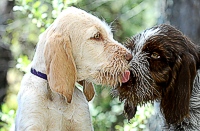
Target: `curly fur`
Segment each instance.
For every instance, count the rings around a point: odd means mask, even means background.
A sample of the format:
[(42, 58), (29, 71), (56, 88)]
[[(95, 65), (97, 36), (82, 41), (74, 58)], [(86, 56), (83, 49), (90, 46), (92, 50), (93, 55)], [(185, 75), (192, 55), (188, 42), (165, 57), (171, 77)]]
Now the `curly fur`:
[[(200, 63), (200, 47), (194, 44), (185, 36), (179, 31), (172, 26), (163, 24), (163, 25), (156, 26), (146, 30), (143, 32), (135, 36), (126, 42), (126, 47), (132, 52), (133, 58), (130, 63), (130, 69), (132, 74), (129, 82), (121, 85), (123, 86), (115, 88), (113, 92), (115, 96), (119, 96), (120, 100), (124, 100), (125, 104), (124, 110), (129, 119), (133, 118), (136, 111), (135, 109), (138, 104), (142, 104), (150, 101), (151, 102), (155, 101), (160, 102), (159, 109), (163, 117), (164, 121), (163, 127), (170, 129), (172, 126), (174, 130), (175, 129), (182, 128), (186, 130), (189, 129), (196, 129), (195, 126), (197, 127), (195, 121), (199, 121), (199, 108), (195, 109), (193, 108), (193, 104), (197, 106), (199, 102), (194, 102), (194, 97), (197, 98), (198, 94), (195, 90), (199, 90), (199, 76), (198, 72)], [(183, 124), (188, 120), (189, 125)], [(199, 131), (199, 125), (198, 128)]]

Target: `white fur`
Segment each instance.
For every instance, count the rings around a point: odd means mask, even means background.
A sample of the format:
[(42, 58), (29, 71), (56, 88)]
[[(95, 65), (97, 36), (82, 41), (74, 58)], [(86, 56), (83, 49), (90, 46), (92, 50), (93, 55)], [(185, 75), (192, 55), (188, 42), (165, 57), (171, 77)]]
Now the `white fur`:
[(88, 103), (83, 94), (79, 89), (75, 88), (72, 101), (70, 104), (65, 102), (64, 98), (57, 93), (53, 93), (53, 101), (50, 101), (47, 96), (48, 92), (48, 88), (43, 88), (47, 86), (47, 81), (40, 78), (29, 73), (24, 76), (21, 85), (22, 85), (18, 97), (18, 107), (16, 119), (16, 131), (71, 131), (69, 130), (77, 131), (84, 130), (82, 131), (93, 130), (89, 110)]
[[(89, 131), (93, 130), (92, 124), (89, 111), (88, 103), (83, 93), (77, 87), (69, 87), (68, 83), (72, 83), (71, 85), (75, 85), (74, 83), (79, 81), (84, 80), (98, 84), (102, 84), (114, 86), (117, 82), (121, 82), (122, 74), (128, 67), (128, 63), (124, 56), (129, 53), (126, 48), (113, 39), (113, 36), (109, 27), (103, 22), (94, 16), (82, 10), (70, 6), (68, 9), (62, 12), (54, 22), (40, 37), (34, 57), (31, 66), (38, 71), (47, 74), (49, 80), (47, 81), (34, 75), (29, 72), (24, 75), (21, 85), (21, 88), (18, 95), (18, 107), (16, 119), (16, 131)], [(97, 40), (93, 38), (98, 31), (103, 39)], [(66, 82), (62, 85), (56, 85), (61, 78)], [(63, 63), (53, 63), (53, 62), (59, 59)], [(62, 78), (63, 72), (67, 72), (66, 77)], [(53, 71), (50, 70), (54, 64), (56, 64)], [(71, 103), (68, 103), (70, 96), (72, 95)], [(86, 93), (90, 95), (90, 90)], [(64, 50), (64, 54), (60, 53)], [(54, 76), (56, 72), (58, 76)], [(60, 49), (58, 51), (54, 48)], [(58, 79), (56, 81), (52, 78)], [(110, 78), (112, 74), (114, 76)]]
[(138, 35), (135, 39), (136, 40), (135, 43), (137, 43), (135, 46), (136, 49), (134, 50), (140, 51), (138, 50), (142, 50), (142, 48), (146, 42), (150, 37), (158, 35), (160, 33), (160, 29), (158, 28), (153, 29), (155, 28), (149, 28), (151, 29), (146, 30)]

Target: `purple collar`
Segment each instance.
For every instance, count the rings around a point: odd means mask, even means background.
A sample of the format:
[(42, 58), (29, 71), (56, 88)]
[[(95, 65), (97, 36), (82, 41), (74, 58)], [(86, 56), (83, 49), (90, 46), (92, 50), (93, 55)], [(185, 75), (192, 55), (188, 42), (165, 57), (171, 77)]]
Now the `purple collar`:
[(31, 73), (45, 80), (47, 80), (47, 75), (32, 68), (31, 69)]

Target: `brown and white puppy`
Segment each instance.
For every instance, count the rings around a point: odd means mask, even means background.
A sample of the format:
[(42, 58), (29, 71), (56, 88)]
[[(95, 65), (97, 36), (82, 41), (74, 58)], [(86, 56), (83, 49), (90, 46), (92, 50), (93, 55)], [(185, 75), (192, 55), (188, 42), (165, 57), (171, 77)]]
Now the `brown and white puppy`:
[(200, 126), (196, 122), (200, 120), (200, 79), (199, 75), (200, 55), (200, 47), (194, 44), (185, 36), (179, 31), (172, 26), (163, 24), (164, 25), (159, 25), (146, 30), (127, 41), (126, 46), (132, 52), (133, 58), (130, 63), (131, 76), (129, 81), (121, 86), (113, 90), (113, 94), (116, 96), (119, 96), (120, 100), (125, 102), (124, 109), (127, 116), (129, 120), (134, 117), (136, 110), (137, 105), (143, 104), (147, 102), (157, 101), (160, 105), (159, 106), (159, 110), (164, 118), (165, 127), (167, 124), (167, 128), (172, 128), (168, 126), (173, 126), (174, 129), (180, 128), (187, 129), (196, 129), (200, 130)]

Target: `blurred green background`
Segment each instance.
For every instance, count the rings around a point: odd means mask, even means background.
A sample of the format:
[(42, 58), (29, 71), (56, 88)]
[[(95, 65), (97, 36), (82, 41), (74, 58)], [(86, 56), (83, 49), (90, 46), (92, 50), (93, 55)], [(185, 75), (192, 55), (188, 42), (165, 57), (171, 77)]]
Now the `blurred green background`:
[[(164, 20), (162, 12), (164, 7), (161, 7), (163, 3), (158, 0), (1, 0), (0, 3), (0, 66), (0, 71), (2, 78), (0, 75), (0, 82), (3, 83), (0, 87), (0, 131), (5, 131), (14, 130), (14, 122), (17, 106), (17, 94), (20, 88), (20, 82), (24, 73), (26, 72), (29, 64), (33, 57), (39, 34), (41, 34), (54, 20), (62, 10), (70, 6), (74, 6), (85, 10), (112, 25), (115, 40), (124, 43), (127, 37), (130, 37), (137, 33), (158, 23), (162, 23)], [(117, 98), (113, 98), (110, 94), (110, 89), (105, 87), (96, 87), (96, 95), (92, 102), (90, 102), (90, 108), (93, 124), (95, 131), (139, 131), (148, 130), (145, 125), (148, 119), (153, 113), (152, 105), (148, 103), (146, 107), (138, 107), (138, 111), (134, 119), (128, 122), (123, 113), (123, 104)]]

